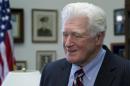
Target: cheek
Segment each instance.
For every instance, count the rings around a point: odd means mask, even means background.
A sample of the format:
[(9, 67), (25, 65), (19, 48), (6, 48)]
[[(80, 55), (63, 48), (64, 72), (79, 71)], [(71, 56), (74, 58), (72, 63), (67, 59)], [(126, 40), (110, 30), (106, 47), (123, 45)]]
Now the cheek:
[(63, 43), (64, 52), (66, 53), (67, 51), (65, 46), (65, 42), (64, 39), (62, 43)]
[[(96, 41), (92, 40), (81, 42), (82, 44), (80, 45), (81, 53), (84, 53), (85, 52), (85, 54), (88, 53), (94, 50), (93, 49), (96, 47)], [(86, 52), (85, 52), (86, 51)]]

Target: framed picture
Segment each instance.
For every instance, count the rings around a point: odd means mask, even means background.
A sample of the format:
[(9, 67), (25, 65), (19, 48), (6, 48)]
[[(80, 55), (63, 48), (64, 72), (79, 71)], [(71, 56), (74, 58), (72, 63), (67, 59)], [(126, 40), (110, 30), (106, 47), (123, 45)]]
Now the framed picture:
[(53, 42), (51, 43), (57, 42), (57, 30), (58, 18), (57, 20), (58, 16), (57, 11), (55, 10), (45, 10), (37, 9), (33, 9), (32, 12), (32, 42), (51, 42), (49, 43)]
[(24, 14), (23, 9), (18, 8), (20, 9), (12, 8), (11, 11), (11, 20), (12, 28), (12, 32), (14, 40), (14, 43), (23, 43), (24, 41), (24, 22), (23, 24), (24, 19), (22, 18), (24, 18)]
[(113, 43), (112, 42), (111, 47), (112, 52), (121, 56), (125, 57), (125, 44), (123, 43)]
[(36, 69), (42, 71), (42, 67), (43, 69), (45, 65), (50, 62), (55, 61), (56, 57), (56, 51), (37, 51), (36, 54)]
[(16, 61), (16, 71), (26, 71), (27, 69), (27, 62), (25, 61)]
[(114, 10), (114, 35), (124, 35), (125, 30), (124, 27), (124, 17), (125, 19), (124, 14), (124, 9), (118, 9)]

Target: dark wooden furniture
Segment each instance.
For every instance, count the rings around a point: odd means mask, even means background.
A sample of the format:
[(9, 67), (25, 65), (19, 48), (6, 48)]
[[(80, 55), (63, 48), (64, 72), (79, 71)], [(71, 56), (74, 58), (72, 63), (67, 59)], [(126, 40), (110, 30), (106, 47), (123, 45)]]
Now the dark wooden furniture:
[(130, 61), (130, 0), (125, 0), (125, 44), (126, 42), (125, 48), (126, 46), (125, 50), (127, 59), (129, 59)]

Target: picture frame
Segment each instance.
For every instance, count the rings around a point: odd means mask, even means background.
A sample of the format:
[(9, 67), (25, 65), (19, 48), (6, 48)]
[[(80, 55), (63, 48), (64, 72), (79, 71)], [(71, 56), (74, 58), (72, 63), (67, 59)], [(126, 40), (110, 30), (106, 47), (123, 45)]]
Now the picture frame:
[(124, 9), (115, 9), (114, 12), (114, 35), (124, 35), (125, 31), (124, 26), (124, 21), (125, 17), (124, 13)]
[(56, 60), (56, 51), (44, 51), (40, 50), (42, 51), (37, 51), (36, 54), (36, 68), (37, 70), (42, 71), (42, 70), (47, 63), (52, 62)]
[(112, 43), (111, 46), (111, 50), (113, 53), (123, 57), (127, 56), (124, 54), (126, 54), (125, 51), (125, 43)]
[(25, 61), (16, 61), (16, 66), (15, 71), (26, 71), (27, 69), (27, 62)]
[(24, 10), (21, 8), (11, 8), (11, 17), (12, 31), (13, 38), (14, 40), (13, 39), (14, 43), (23, 43), (24, 41), (24, 22), (23, 24), (24, 20)]
[(57, 41), (57, 32), (58, 28), (57, 30), (58, 24), (58, 14), (57, 10), (53, 10), (37, 9), (32, 9), (32, 42), (35, 43), (41, 43), (39, 42), (44, 43), (56, 43)]

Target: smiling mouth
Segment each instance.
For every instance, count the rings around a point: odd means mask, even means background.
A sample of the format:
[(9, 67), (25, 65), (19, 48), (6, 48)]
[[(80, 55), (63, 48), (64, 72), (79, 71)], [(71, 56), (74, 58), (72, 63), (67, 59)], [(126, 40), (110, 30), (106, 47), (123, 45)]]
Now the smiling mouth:
[(78, 51), (76, 50), (67, 50), (67, 55), (72, 55), (76, 53)]

